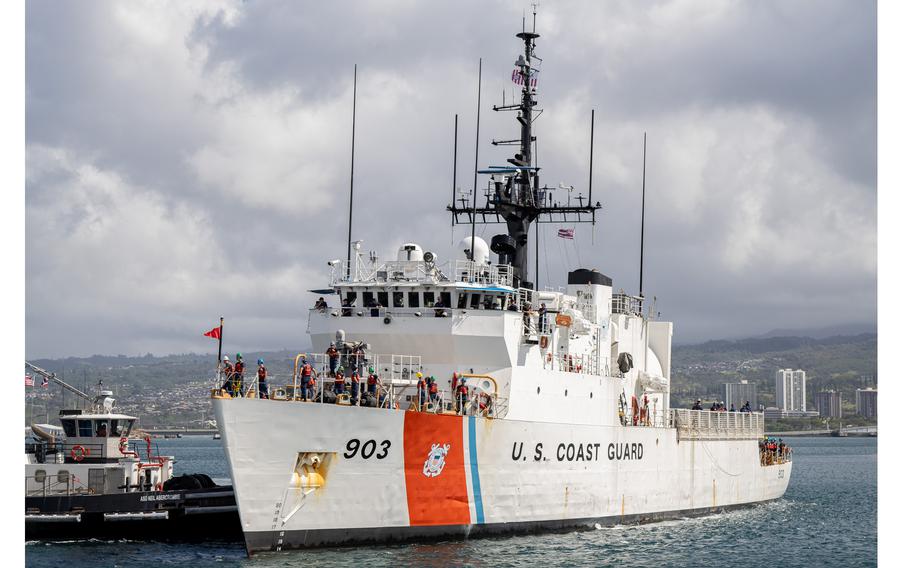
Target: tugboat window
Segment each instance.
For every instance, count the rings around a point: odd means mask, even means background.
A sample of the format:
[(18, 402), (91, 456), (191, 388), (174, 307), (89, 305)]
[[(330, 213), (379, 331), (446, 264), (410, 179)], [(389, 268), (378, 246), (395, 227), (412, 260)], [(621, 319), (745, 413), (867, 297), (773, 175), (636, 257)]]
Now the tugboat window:
[(421, 307), (420, 305), (419, 292), (408, 292), (408, 307), (417, 308)]
[(78, 437), (93, 437), (94, 433), (92, 427), (92, 420), (78, 420)]
[(372, 292), (364, 292), (363, 294), (363, 298), (362, 307), (366, 307), (370, 306), (374, 299), (374, 296)]
[(117, 418), (111, 421), (110, 433), (110, 437), (119, 437), (121, 436)]
[(379, 304), (383, 307), (387, 307), (389, 306), (388, 299), (388, 292), (378, 292), (377, 295)]
[(57, 476), (58, 483), (68, 483), (69, 479), (69, 474), (68, 470), (59, 470)]
[(64, 432), (67, 437), (76, 437), (76, 427), (75, 420), (62, 420), (61, 422)]
[(473, 309), (477, 310), (480, 304), (480, 294), (471, 294), (470, 307), (472, 309)]
[(467, 305), (467, 294), (463, 292), (462, 292), (458, 294), (458, 299), (457, 308), (461, 309), (465, 309)]
[(401, 308), (405, 307), (404, 302), (403, 292), (393, 292), (393, 303), (395, 308)]
[(451, 308), (452, 303), (451, 300), (451, 294), (449, 293), (441, 293), (440, 296), (442, 300), (444, 307), (449, 308)]
[(38, 469), (40, 470), (35, 470), (34, 477), (34, 481), (37, 483), (44, 483), (46, 478), (46, 472), (47, 471), (43, 470)]
[(423, 296), (424, 300), (424, 307), (433, 307), (435, 303), (434, 292), (424, 292)]

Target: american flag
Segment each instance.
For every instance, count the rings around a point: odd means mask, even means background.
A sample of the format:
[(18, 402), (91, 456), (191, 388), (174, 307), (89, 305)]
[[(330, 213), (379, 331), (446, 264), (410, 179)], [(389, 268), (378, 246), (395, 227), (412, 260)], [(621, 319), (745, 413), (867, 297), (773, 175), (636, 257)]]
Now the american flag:
[[(512, 81), (516, 84), (523, 85), (523, 79), (520, 68), (513, 69), (512, 77)], [(538, 72), (533, 70), (532, 69), (530, 77), (531, 88), (536, 90), (537, 84), (537, 80)]]
[(26, 374), (25, 377), (25, 386), (34, 386), (34, 379), (30, 374)]
[(574, 239), (574, 228), (565, 229), (561, 228), (558, 231), (558, 237), (565, 239)]
[(41, 387), (46, 388), (48, 387), (48, 378), (45, 376), (42, 381)]

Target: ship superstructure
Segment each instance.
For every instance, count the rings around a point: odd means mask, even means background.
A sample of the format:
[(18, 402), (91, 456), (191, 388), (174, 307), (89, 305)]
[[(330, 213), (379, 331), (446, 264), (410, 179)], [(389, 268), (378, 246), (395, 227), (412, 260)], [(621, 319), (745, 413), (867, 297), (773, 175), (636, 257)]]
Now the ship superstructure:
[[(761, 457), (762, 414), (674, 409), (670, 406), (672, 323), (655, 319), (643, 307), (643, 297), (614, 291), (612, 279), (597, 270), (581, 268), (570, 272), (564, 290), (539, 290), (528, 279), (527, 243), (530, 224), (546, 219), (592, 221), (600, 205), (579, 198), (579, 205), (552, 203), (533, 162), (532, 112), (536, 103), (532, 77), (536, 32), (522, 32), (523, 52), (516, 63), (522, 84), (521, 104), (496, 108), (517, 111), (522, 132), (508, 166), (493, 166), (481, 171), (492, 176), (483, 206), (449, 205), (454, 218), (506, 223), (507, 232), (487, 242), (473, 234), (462, 241), (461, 258), (445, 261), (416, 243), (403, 243), (395, 260), (382, 261), (355, 248), (351, 263), (332, 262), (332, 303), (309, 310), (308, 328), (314, 351), (297, 357), (292, 379), (263, 399), (253, 389), (238, 396), (216, 388), (212, 400), (229, 462), (248, 551), (253, 552), (352, 542), (534, 530), (650, 520), (722, 510), (781, 497), (790, 477), (790, 459)], [(436, 378), (432, 393), (426, 377)], [(325, 354), (332, 345), (339, 356)], [(368, 386), (367, 375), (379, 378)], [(305, 388), (309, 376), (316, 387)]]

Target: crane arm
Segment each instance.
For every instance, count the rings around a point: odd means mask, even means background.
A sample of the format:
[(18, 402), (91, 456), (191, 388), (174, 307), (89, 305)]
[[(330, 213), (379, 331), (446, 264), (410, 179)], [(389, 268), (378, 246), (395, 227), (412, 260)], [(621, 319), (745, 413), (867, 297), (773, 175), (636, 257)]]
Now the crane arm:
[(25, 360), (25, 366), (42, 376), (55, 383), (60, 385), (65, 389), (87, 401), (92, 402), (94, 401), (93, 397), (72, 386), (60, 379), (56, 377), (56, 374), (45, 370)]

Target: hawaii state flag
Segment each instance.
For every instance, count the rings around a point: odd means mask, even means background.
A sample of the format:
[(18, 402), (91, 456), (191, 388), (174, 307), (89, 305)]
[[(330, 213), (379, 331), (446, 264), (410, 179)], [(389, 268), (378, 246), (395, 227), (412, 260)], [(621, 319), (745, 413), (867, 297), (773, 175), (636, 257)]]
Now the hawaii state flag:
[(203, 335), (207, 337), (211, 337), (211, 338), (220, 340), (221, 338), (221, 330), (220, 326), (216, 327), (209, 331), (204, 333)]

